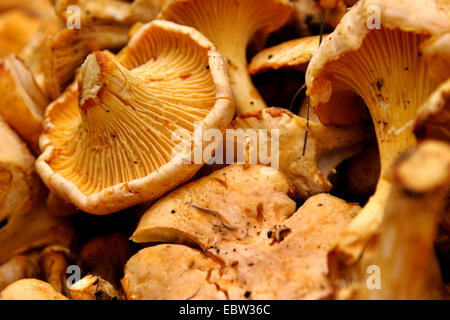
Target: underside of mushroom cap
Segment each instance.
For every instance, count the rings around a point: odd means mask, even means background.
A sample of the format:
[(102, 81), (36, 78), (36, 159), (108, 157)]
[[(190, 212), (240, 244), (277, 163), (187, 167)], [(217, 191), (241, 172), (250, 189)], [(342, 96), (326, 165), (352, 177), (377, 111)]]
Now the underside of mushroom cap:
[(227, 65), (234, 97), (236, 102), (236, 109), (238, 114), (262, 109), (267, 106), (257, 90), (253, 85), (247, 70), (246, 49), (249, 42), (255, 35), (261, 38), (263, 43), (270, 33), (282, 27), (288, 20), (292, 12), (292, 8), (289, 1), (283, 0), (174, 0), (168, 2), (161, 12), (159, 17), (168, 20), (193, 27), (197, 29), (216, 45), (219, 51), (227, 59)]
[[(222, 130), (230, 123), (234, 114), (231, 92), (222, 59), (210, 42), (194, 29), (163, 21), (155, 21), (142, 27), (133, 37), (126, 48), (116, 58), (110, 53), (97, 52), (89, 56), (83, 65), (77, 89), (75, 84), (48, 108), (46, 116), (45, 133), (41, 138), (42, 155), (37, 161), (37, 170), (48, 187), (62, 198), (72, 202), (82, 210), (96, 214), (108, 214), (136, 204), (155, 199), (193, 176), (203, 163), (192, 163), (194, 122), (203, 130), (212, 128)], [(174, 132), (185, 136), (181, 142), (174, 140)]]

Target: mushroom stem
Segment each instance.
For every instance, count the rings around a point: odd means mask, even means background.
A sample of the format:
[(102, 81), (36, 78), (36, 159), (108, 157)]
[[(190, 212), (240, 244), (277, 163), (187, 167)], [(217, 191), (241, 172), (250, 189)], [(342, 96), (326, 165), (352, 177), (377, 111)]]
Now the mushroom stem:
[(439, 213), (445, 206), (445, 199), (449, 190), (450, 172), (450, 146), (445, 143), (432, 140), (428, 140), (404, 157), (394, 169), (394, 185), (389, 196), (382, 224), (382, 231), (377, 243), (374, 257), (369, 259), (371, 265), (375, 264), (381, 269), (381, 290), (368, 290), (362, 285), (361, 299), (423, 299), (436, 298), (435, 294), (442, 282), (437, 261), (434, 252), (434, 241), (437, 230)]
[(288, 1), (281, 0), (198, 0), (183, 1), (172, 1), (162, 10), (161, 17), (167, 20), (194, 27), (215, 44), (220, 52), (227, 60), (227, 65), (232, 89), (235, 101), (237, 114), (261, 110), (266, 108), (266, 104), (253, 84), (248, 72), (248, 66), (246, 56), (247, 46), (255, 35), (263, 44), (268, 34), (280, 28), (289, 18), (292, 12), (292, 8)]

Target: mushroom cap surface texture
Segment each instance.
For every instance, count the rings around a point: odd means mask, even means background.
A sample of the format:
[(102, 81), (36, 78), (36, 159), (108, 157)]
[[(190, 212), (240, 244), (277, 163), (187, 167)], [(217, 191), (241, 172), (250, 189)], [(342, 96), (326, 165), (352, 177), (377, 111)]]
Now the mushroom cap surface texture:
[(327, 251), (336, 236), (359, 211), (360, 207), (323, 193), (312, 197), (296, 212), (296, 204), (291, 198), (294, 192), (293, 184), (280, 171), (260, 165), (232, 165), (179, 188), (157, 202), (144, 214), (132, 238), (137, 243), (173, 243), (150, 247), (142, 250), (127, 262), (122, 283), (128, 299), (315, 299), (330, 297), (332, 290), (325, 275), (327, 271)]
[(0, 300), (69, 300), (68, 298), (54, 290), (52, 286), (48, 283), (40, 280), (34, 279), (21, 279), (11, 284), (2, 291), (0, 293)]
[[(193, 137), (195, 126), (201, 130), (214, 129), (223, 131), (231, 121), (234, 114), (234, 106), (223, 59), (210, 42), (194, 29), (165, 21), (154, 21), (140, 28), (130, 40), (127, 46), (115, 57), (109, 53), (97, 52), (90, 55), (83, 64), (78, 83), (74, 83), (62, 96), (51, 104), (46, 113), (44, 126), (45, 132), (39, 142), (43, 152), (36, 162), (37, 171), (47, 186), (60, 197), (71, 202), (84, 211), (95, 214), (108, 214), (141, 203), (155, 199), (191, 178), (201, 167), (205, 161), (192, 161), (193, 154), (199, 148), (192, 148), (192, 144), (199, 139)], [(206, 148), (218, 142), (214, 141), (200, 145)], [(203, 155), (203, 148), (199, 152)]]
[[(294, 183), (296, 190), (296, 198), (304, 200), (315, 194), (331, 191), (332, 185), (329, 178), (339, 164), (346, 159), (350, 158), (362, 150), (364, 140), (371, 134), (360, 124), (342, 128), (324, 125), (317, 121), (310, 121), (308, 126), (309, 134), (304, 156), (303, 150), (307, 119), (297, 116), (285, 109), (277, 108), (267, 108), (256, 112), (238, 115), (230, 127), (236, 130), (244, 130), (250, 136), (251, 131), (265, 130), (270, 137), (267, 142), (267, 149), (269, 153), (275, 151), (276, 155), (271, 154), (269, 158), (278, 157), (278, 169)], [(265, 164), (261, 156), (264, 152), (261, 145), (256, 145), (255, 140), (248, 143), (236, 141), (237, 153), (244, 148), (249, 162), (253, 164)], [(273, 134), (278, 134), (278, 141), (272, 139)], [(278, 144), (272, 149), (272, 143)], [(273, 166), (274, 162), (267, 165)]]
[(305, 37), (288, 41), (273, 47), (267, 48), (263, 50), (253, 57), (251, 62), (248, 67), (250, 75), (255, 75), (270, 70), (277, 70), (283, 68), (294, 68), (301, 72), (305, 72), (310, 61), (319, 47), (320, 36), (313, 36), (309, 37)]

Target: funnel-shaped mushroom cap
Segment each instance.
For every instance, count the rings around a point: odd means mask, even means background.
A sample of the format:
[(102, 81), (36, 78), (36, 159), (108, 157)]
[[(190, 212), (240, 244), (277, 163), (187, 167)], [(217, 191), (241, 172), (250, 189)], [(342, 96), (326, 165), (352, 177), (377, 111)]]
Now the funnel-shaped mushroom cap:
[(265, 49), (256, 55), (252, 60), (249, 66), (249, 74), (254, 75), (270, 70), (277, 70), (283, 68), (294, 68), (301, 72), (305, 72), (309, 62), (317, 50), (318, 50), (320, 38), (319, 36), (315, 36), (311, 37), (306, 37), (289, 41), (273, 47)]
[(297, 212), (295, 202), (290, 199), (292, 184), (283, 174), (272, 168), (256, 165), (232, 165), (179, 188), (154, 204), (143, 216), (132, 239), (138, 242), (167, 242), (185, 245), (160, 245), (144, 249), (128, 261), (122, 283), (128, 297), (135, 299), (188, 299), (222, 298), (220, 293), (209, 286), (214, 283), (230, 299), (316, 299), (330, 297), (331, 289), (325, 275), (327, 271), (326, 252), (335, 238), (361, 208), (324, 193), (310, 198)]
[(0, 59), (0, 93), (2, 98), (0, 100), (0, 114), (21, 136), (29, 145), (35, 153), (39, 153), (38, 139), (42, 131), (42, 123), (44, 111), (48, 104), (48, 101), (36, 83), (33, 76), (23, 63), (23, 62), (13, 55)]
[(0, 300), (69, 300), (68, 298), (53, 289), (53, 287), (48, 283), (40, 280), (34, 279), (23, 279), (15, 282), (10, 285), (3, 290), (0, 294)]
[[(343, 240), (338, 242), (337, 253), (348, 262), (356, 260), (370, 237), (377, 232), (390, 186), (388, 181), (393, 162), (406, 150), (416, 143), (413, 132), (414, 120), (418, 109), (439, 84), (428, 72), (428, 63), (421, 51), (421, 47), (431, 36), (448, 33), (450, 29), (450, 2), (441, 0), (424, 1), (408, 0), (362, 0), (349, 10), (333, 33), (327, 37), (310, 63), (307, 72), (306, 80), (312, 104), (320, 119), (327, 118), (327, 124), (345, 124), (340, 121), (352, 115), (351, 109), (342, 108), (334, 111), (332, 102), (334, 89), (351, 98), (349, 105), (355, 106), (354, 100), (355, 94), (361, 98), (369, 110), (375, 127), (380, 153), (381, 173), (377, 191), (358, 217), (343, 234)], [(366, 228), (356, 227), (360, 219), (364, 220)], [(338, 112), (343, 118), (332, 119)], [(345, 98), (340, 105), (345, 106)], [(376, 22), (380, 22), (379, 29)]]
[[(267, 130), (268, 134), (272, 136), (273, 130), (278, 130), (279, 135), (278, 148), (272, 149), (270, 137), (268, 140), (267, 151), (273, 150), (278, 153), (279, 170), (283, 173), (295, 184), (298, 199), (306, 199), (312, 195), (332, 190), (332, 185), (328, 179), (330, 175), (341, 162), (353, 156), (362, 150), (362, 142), (369, 137), (369, 132), (361, 125), (356, 125), (344, 128), (328, 127), (316, 121), (309, 121), (309, 135), (305, 152), (303, 156), (303, 148), (306, 129), (306, 119), (295, 115), (285, 109), (275, 108), (268, 108), (257, 112), (244, 114), (237, 117), (230, 127), (234, 129), (252, 130)], [(238, 145), (237, 148), (245, 148), (249, 159), (261, 154), (260, 147), (254, 143), (244, 146)], [(257, 156), (258, 163), (262, 163), (261, 159)]]
[[(231, 121), (234, 114), (231, 91), (222, 59), (210, 42), (194, 29), (163, 21), (154, 21), (139, 30), (116, 60), (111, 54), (96, 52), (86, 59), (81, 72), (78, 92), (75, 84), (47, 109), (45, 128), (46, 132), (41, 138), (42, 155), (37, 161), (37, 171), (49, 188), (62, 198), (72, 202), (82, 210), (96, 214), (104, 214), (114, 212), (130, 206), (157, 198), (192, 177), (204, 162), (191, 164), (192, 155), (197, 148), (192, 148), (195, 121), (200, 129), (217, 129), (223, 131)], [(203, 145), (208, 147), (217, 142), (211, 142)]]
[(288, 1), (282, 0), (173, 0), (168, 3), (161, 12), (160, 17), (167, 20), (194, 27), (215, 44), (220, 52), (227, 60), (228, 71), (230, 75), (231, 84), (236, 103), (236, 109), (238, 114), (262, 109), (266, 107), (265, 103), (252, 83), (247, 70), (246, 49), (247, 45), (256, 33), (264, 39), (269, 33), (278, 29), (286, 23), (290, 16), (292, 9)]
[(448, 80), (441, 84), (438, 88), (421, 107), (418, 112), (415, 128), (415, 133), (418, 139), (436, 139), (450, 142), (450, 77)]

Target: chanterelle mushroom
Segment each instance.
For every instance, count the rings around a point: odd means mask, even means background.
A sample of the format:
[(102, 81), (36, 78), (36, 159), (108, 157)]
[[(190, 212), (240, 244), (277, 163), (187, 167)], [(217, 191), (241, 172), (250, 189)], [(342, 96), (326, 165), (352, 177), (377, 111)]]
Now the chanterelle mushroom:
[[(125, 276), (122, 283), (128, 297), (134, 299), (185, 299), (220, 298), (241, 299), (312, 299), (330, 297), (331, 289), (325, 276), (327, 269), (326, 252), (336, 236), (358, 212), (360, 207), (326, 194), (311, 197), (295, 214), (296, 203), (290, 198), (294, 192), (292, 183), (280, 172), (272, 168), (258, 165), (231, 165), (208, 176), (179, 188), (157, 202), (144, 214), (131, 240), (142, 243), (167, 242), (190, 245), (203, 251), (207, 256), (186, 246), (165, 245), (146, 248), (130, 259), (125, 268)], [(215, 284), (216, 288), (209, 286)]]
[[(147, 22), (155, 18), (162, 4), (162, 0), (137, 0), (132, 3), (114, 0), (69, 0), (57, 0), (54, 5), (56, 14), (69, 26), (60, 30), (56, 33), (45, 37), (32, 46), (32, 49), (27, 52), (25, 59), (30, 66), (39, 84), (48, 96), (55, 99), (60, 95), (66, 85), (70, 83), (77, 69), (89, 53), (93, 51), (107, 49), (119, 49), (127, 43), (129, 30), (135, 22)], [(71, 10), (77, 8), (79, 12)]]
[(439, 213), (445, 208), (446, 198), (450, 189), (450, 147), (448, 143), (432, 140), (426, 140), (417, 147), (404, 155), (394, 169), (393, 178), (394, 182), (385, 211), (382, 224), (382, 230), (375, 246), (375, 254), (366, 264), (379, 266), (380, 273), (380, 287), (376, 290), (369, 290), (363, 283), (361, 287), (360, 298), (369, 299), (431, 299), (442, 298), (443, 284), (438, 264), (435, 255), (434, 241), (436, 237)]
[(182, 24), (194, 27), (211, 40), (226, 59), (232, 88), (236, 104), (236, 110), (238, 114), (266, 108), (266, 104), (252, 83), (247, 70), (246, 48), (252, 37), (256, 34), (264, 39), (273, 31), (277, 30), (285, 24), (292, 13), (292, 9), (288, 1), (282, 0), (172, 0), (164, 7), (159, 17)]
[(26, 251), (32, 248), (41, 247), (52, 243), (70, 244), (72, 233), (71, 228), (65, 221), (48, 216), (44, 203), (45, 192), (34, 170), (34, 158), (25, 145), (0, 117), (0, 140), (1, 144), (0, 153), (0, 220), (1, 224), (0, 231), (0, 264), (12, 256)]
[[(353, 156), (362, 150), (362, 143), (369, 135), (362, 125), (356, 125), (344, 128), (328, 127), (317, 121), (309, 121), (309, 136), (305, 156), (303, 150), (306, 125), (306, 119), (295, 115), (285, 109), (275, 108), (268, 108), (257, 112), (239, 115), (230, 127), (236, 130), (241, 129), (245, 131), (249, 129), (257, 130), (262, 129), (267, 131), (268, 135), (272, 137), (272, 130), (278, 130), (279, 136), (277, 148), (273, 149), (277, 152), (279, 170), (287, 176), (295, 185), (298, 199), (306, 199), (312, 195), (332, 190), (332, 185), (328, 179), (330, 175), (341, 162)], [(237, 146), (237, 152), (244, 147), (248, 155), (249, 159), (261, 164), (260, 153), (260, 144), (252, 140), (249, 145), (238, 141)], [(271, 140), (269, 136), (267, 149), (270, 154), (272, 149)], [(275, 157), (271, 153), (270, 158)]]
[[(86, 212), (100, 214), (115, 212), (130, 206), (157, 198), (190, 178), (199, 170), (203, 163), (186, 164), (197, 149), (191, 148), (195, 121), (202, 130), (214, 128), (222, 131), (231, 121), (234, 114), (231, 91), (222, 58), (211, 43), (194, 29), (165, 21), (154, 21), (141, 28), (133, 37), (116, 60), (111, 54), (97, 52), (89, 56), (83, 65), (77, 91), (75, 84), (46, 110), (45, 132), (40, 141), (43, 153), (36, 162), (37, 171), (50, 189), (63, 199), (69, 200)], [(175, 132), (185, 138), (181, 143), (174, 138)], [(202, 144), (205, 148), (216, 142)]]
[(55, 291), (51, 285), (47, 283), (40, 280), (34, 279), (23, 279), (15, 282), (10, 285), (0, 292), (0, 300), (69, 300), (69, 299), (56, 291)]
[[(333, 262), (351, 264), (358, 260), (364, 247), (370, 239), (379, 229), (385, 205), (390, 189), (389, 175), (393, 163), (399, 155), (416, 143), (413, 133), (414, 119), (417, 110), (438, 85), (436, 81), (427, 71), (427, 62), (420, 50), (420, 46), (431, 36), (445, 33), (450, 30), (450, 4), (446, 1), (436, 0), (430, 1), (400, 0), (396, 1), (384, 0), (362, 0), (349, 10), (343, 18), (334, 32), (327, 37), (310, 63), (307, 72), (307, 85), (312, 104), (322, 121), (324, 116), (328, 116), (328, 124), (333, 123), (332, 114), (334, 105), (328, 103), (334, 90), (349, 94), (352, 99), (347, 99), (345, 106), (355, 103), (354, 98), (355, 93), (362, 98), (370, 111), (375, 127), (380, 154), (381, 173), (376, 192), (358, 216), (341, 235), (331, 256)], [(345, 107), (339, 115), (346, 117), (352, 115)], [(380, 17), (374, 16), (373, 6), (379, 9)], [(381, 22), (378, 29), (376, 22)]]
[(48, 100), (37, 85), (33, 76), (20, 59), (13, 55), (11, 55), (0, 60), (0, 90), (1, 94), (0, 105), (0, 115), (15, 129), (34, 151), (37, 155), (39, 152), (38, 140), (43, 128), (42, 123), (44, 111), (48, 104)]

